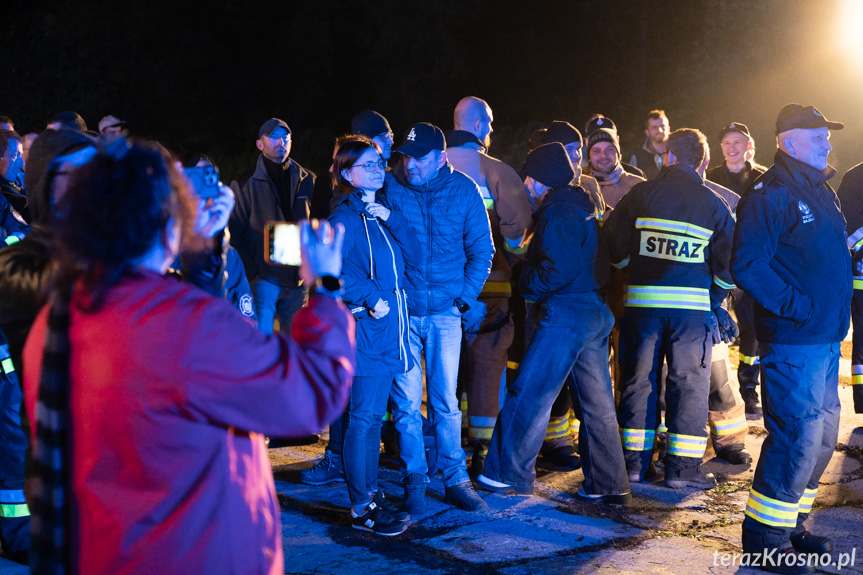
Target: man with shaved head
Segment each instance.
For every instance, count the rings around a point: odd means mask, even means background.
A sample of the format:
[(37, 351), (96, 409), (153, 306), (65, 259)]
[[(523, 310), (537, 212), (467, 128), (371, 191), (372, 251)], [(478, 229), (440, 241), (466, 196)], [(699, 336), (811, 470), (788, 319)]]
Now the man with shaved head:
[(531, 207), (520, 178), (512, 167), (488, 155), (493, 117), (491, 108), (484, 100), (474, 97), (466, 97), (458, 102), (454, 112), (454, 129), (446, 133), (448, 158), (453, 167), (471, 177), (478, 184), (488, 214), (495, 248), (491, 271), (478, 298), (484, 313), (477, 314), (474, 325), (464, 324), (466, 338), (469, 344), (467, 393), (468, 399), (469, 438), (474, 447), (471, 471), (474, 478), (482, 472), (484, 459), (499, 410), (501, 392), (506, 370), (508, 350), (512, 343), (515, 330), (511, 316), (511, 297), (512, 265), (523, 258), (526, 248), (526, 232), (531, 220)]
[[(828, 121), (815, 107), (789, 103), (780, 111), (776, 124), (778, 150), (772, 167), (755, 182), (738, 206), (731, 269), (735, 282), (755, 300), (755, 326), (761, 364), (764, 421), (769, 434), (762, 447), (745, 511), (742, 539), (743, 551), (751, 553), (775, 552), (779, 566), (791, 565), (805, 553), (831, 553), (831, 540), (808, 533), (804, 526), (816, 496), (820, 477), (828, 465), (837, 442), (840, 406), (838, 387), (840, 345), (848, 331), (852, 291), (852, 263), (846, 240), (846, 224), (836, 195), (826, 182), (837, 173), (828, 163), (831, 130), (843, 129), (843, 124)], [(776, 571), (787, 573), (811, 573), (816, 569), (799, 560), (799, 569)]]

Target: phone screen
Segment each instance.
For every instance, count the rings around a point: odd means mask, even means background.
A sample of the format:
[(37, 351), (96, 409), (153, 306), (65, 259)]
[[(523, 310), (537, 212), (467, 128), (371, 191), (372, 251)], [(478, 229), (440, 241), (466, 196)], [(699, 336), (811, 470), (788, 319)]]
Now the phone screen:
[(271, 263), (283, 265), (297, 266), (301, 265), (300, 237), (300, 229), (298, 225), (293, 223), (283, 223), (268, 223), (266, 227), (267, 252), (268, 256), (267, 260)]

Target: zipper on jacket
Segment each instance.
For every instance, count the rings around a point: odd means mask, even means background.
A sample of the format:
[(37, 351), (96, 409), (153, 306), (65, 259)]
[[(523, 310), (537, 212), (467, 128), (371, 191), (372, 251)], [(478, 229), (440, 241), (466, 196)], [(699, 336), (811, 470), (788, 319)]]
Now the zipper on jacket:
[(390, 250), (392, 257), (392, 265), (394, 274), (395, 288), (395, 292), (397, 300), (399, 324), (399, 359), (403, 359), (404, 363), (404, 372), (407, 372), (408, 361), (407, 360), (407, 354), (404, 348), (404, 324), (402, 307), (404, 302), (402, 298), (401, 291), (399, 287), (397, 266), (396, 265), (394, 251), (390, 242), (386, 234), (378, 221), (378, 228), (385, 240)]
[(371, 243), (367, 223), (367, 219), (365, 213), (360, 213), (364, 226), (366, 235), (369, 248), (370, 264), (369, 262), (370, 275), (370, 279), (374, 280), (375, 279), (372, 247)]
[(426, 275), (427, 297), (427, 314), (431, 314), (432, 303), (431, 284), (430, 279), (432, 251), (431, 207), (431, 194), (429, 193), (428, 186), (424, 185), (424, 193), (426, 201), (426, 228), (428, 240), (428, 253)]

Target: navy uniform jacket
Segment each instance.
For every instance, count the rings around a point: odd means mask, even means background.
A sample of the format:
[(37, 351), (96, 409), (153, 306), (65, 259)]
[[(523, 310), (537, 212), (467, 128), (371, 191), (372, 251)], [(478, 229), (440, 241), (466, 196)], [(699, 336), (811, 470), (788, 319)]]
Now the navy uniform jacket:
[(826, 182), (837, 172), (831, 167), (820, 171), (778, 150), (773, 166), (758, 179), (738, 207), (731, 272), (739, 286), (754, 297), (755, 303), (756, 336), (760, 342), (801, 345), (842, 342), (848, 330), (852, 289), (851, 258), (846, 242), (846, 222), (841, 212), (837, 196)]
[(587, 293), (599, 291), (607, 285), (609, 277), (608, 257), (606, 248), (599, 240), (599, 225), (594, 203), (589, 194), (581, 187), (565, 186), (548, 192), (535, 216), (536, 220), (534, 235), (529, 245), (519, 285), (520, 293), (529, 301), (539, 301), (549, 296), (556, 295)]
[(636, 184), (611, 213), (602, 230), (608, 246), (612, 266), (627, 269), (628, 284), (625, 305), (628, 313), (636, 310), (640, 313), (667, 316), (698, 315), (704, 316), (720, 305), (734, 285), (729, 268), (730, 253), (735, 223), (728, 204), (707, 187), (694, 169), (680, 164), (664, 167), (656, 179)]

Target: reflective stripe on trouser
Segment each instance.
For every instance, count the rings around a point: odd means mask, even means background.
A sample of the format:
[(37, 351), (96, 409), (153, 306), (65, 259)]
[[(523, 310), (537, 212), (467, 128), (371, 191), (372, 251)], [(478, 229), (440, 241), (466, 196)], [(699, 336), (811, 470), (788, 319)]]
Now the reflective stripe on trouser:
[(838, 374), (840, 344), (800, 345), (768, 344), (761, 342), (764, 419), (768, 434), (764, 442), (756, 468), (743, 526), (744, 551), (790, 547), (790, 535), (795, 531), (803, 531), (802, 523), (808, 515), (818, 482), (829, 462), (837, 442), (840, 404), (838, 394)]
[(852, 391), (855, 413), (863, 413), (863, 289), (857, 287), (858, 283), (863, 283), (863, 278), (854, 278), (854, 288), (852, 297), (851, 316), (853, 327), (852, 351), (851, 355), (852, 365)]
[(21, 415), (23, 396), (15, 368), (9, 356), (8, 344), (0, 331), (0, 412), (0, 540), (5, 549), (15, 552), (30, 549), (30, 539), (29, 510), (24, 498), (25, 468), (25, 456), (29, 443), (29, 439), (22, 426)]
[(718, 450), (732, 445), (745, 444), (745, 439), (748, 433), (748, 426), (745, 416), (745, 405), (740, 397), (728, 357), (728, 344), (722, 343), (713, 345), (713, 360), (711, 364), (710, 390), (708, 400), (708, 421), (714, 446)]
[[(469, 441), (481, 440), (489, 441), (501, 406), (501, 387), (505, 385), (505, 373), (509, 348), (512, 343), (514, 335), (514, 327), (510, 314), (508, 298), (493, 297), (479, 299), (486, 304), (486, 318), (481, 325), (480, 333), (464, 333), (468, 345), (467, 364), (467, 420), (469, 424)], [(484, 332), (484, 330), (496, 327), (493, 331)]]
[(711, 350), (706, 315), (668, 317), (636, 313), (627, 310), (621, 324), (621, 365), (623, 388), (619, 411), (619, 422), (623, 432), (627, 471), (631, 474), (642, 474), (647, 471), (651, 459), (654, 431), (659, 425), (658, 400), (658, 383), (660, 367), (660, 350), (664, 351), (669, 360), (665, 396), (669, 446), (666, 464), (679, 469), (697, 466), (700, 462), (706, 440), (707, 404), (709, 386)]
[(739, 356), (738, 377), (740, 389), (757, 387), (759, 380), (760, 370), (758, 354), (758, 342), (755, 334), (754, 311), (754, 300), (750, 295), (741, 289), (737, 288), (732, 290), (733, 298), (733, 307), (740, 332), (739, 339)]

